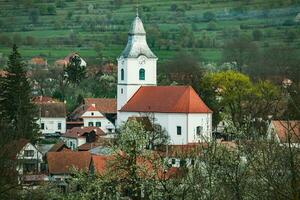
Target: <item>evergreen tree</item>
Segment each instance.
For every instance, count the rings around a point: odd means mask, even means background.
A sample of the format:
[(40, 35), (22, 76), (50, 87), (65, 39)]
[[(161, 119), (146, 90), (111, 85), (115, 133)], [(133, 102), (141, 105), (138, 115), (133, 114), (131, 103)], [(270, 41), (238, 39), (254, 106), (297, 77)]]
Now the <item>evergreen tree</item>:
[(37, 110), (35, 106), (31, 101), (31, 90), (29, 82), (26, 77), (25, 65), (22, 61), (16, 45), (14, 45), (12, 53), (9, 57), (8, 63), (8, 67), (6, 68), (7, 76), (2, 79), (0, 87), (2, 91), (0, 95), (0, 118), (4, 120), (11, 125), (12, 129), (10, 132), (10, 137), (13, 139), (25, 138), (29, 139), (33, 139), (37, 134), (38, 129), (36, 122)]

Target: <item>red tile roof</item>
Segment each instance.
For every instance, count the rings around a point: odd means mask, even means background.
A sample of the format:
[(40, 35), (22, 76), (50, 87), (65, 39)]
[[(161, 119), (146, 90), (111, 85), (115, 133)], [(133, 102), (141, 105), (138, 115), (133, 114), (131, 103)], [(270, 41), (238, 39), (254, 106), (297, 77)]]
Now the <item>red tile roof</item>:
[(58, 102), (57, 100), (52, 98), (53, 97), (43, 96), (36, 96), (32, 98), (32, 102), (37, 103), (47, 103)]
[(85, 151), (80, 152), (68, 151), (64, 151), (60, 152), (51, 152), (47, 153), (47, 157), (48, 169), (50, 174), (66, 174), (71, 173), (72, 168), (76, 168), (78, 170), (88, 171), (91, 159), (91, 155), (89, 152)]
[(35, 102), (35, 103), (38, 107), (40, 112), (40, 116), (43, 117), (65, 118), (66, 116), (66, 107), (65, 103), (61, 102)]
[(87, 109), (86, 111), (98, 111), (95, 106), (94, 104), (92, 105), (90, 105)]
[(105, 170), (107, 169), (107, 161), (113, 159), (113, 157), (111, 156), (96, 155), (92, 155), (92, 163), (96, 173), (100, 174), (104, 174)]
[(22, 138), (22, 139), (11, 141), (10, 143), (6, 144), (2, 147), (1, 146), (0, 156), (4, 156), (11, 159), (16, 159), (17, 156), (20, 152), (29, 142), (29, 140), (25, 139)]
[(90, 105), (95, 104), (96, 109), (101, 113), (117, 113), (117, 101), (116, 99), (108, 98), (85, 98), (84, 101), (87, 106), (92, 106)]
[(57, 143), (52, 146), (52, 148), (47, 152), (57, 152), (64, 151), (68, 150), (66, 151), (70, 150), (67, 146), (63, 141), (61, 141)]
[(89, 132), (95, 131), (96, 135), (100, 136), (102, 135), (106, 135), (103, 131), (103, 130), (98, 127), (74, 127), (71, 129), (67, 130), (67, 132), (63, 135), (64, 137), (77, 138), (82, 136), (86, 133), (91, 133)]
[(40, 57), (36, 57), (32, 58), (29, 62), (30, 64), (37, 65), (47, 65), (47, 61), (44, 59)]
[(122, 112), (150, 112), (173, 113), (210, 113), (212, 112), (205, 104), (191, 86), (142, 86), (133, 96), (121, 109)]
[(273, 120), (271, 123), (273, 124), (274, 130), (278, 137), (280, 141), (280, 142), (284, 143), (288, 142), (289, 137), (292, 143), (300, 143), (300, 121), (281, 121)]

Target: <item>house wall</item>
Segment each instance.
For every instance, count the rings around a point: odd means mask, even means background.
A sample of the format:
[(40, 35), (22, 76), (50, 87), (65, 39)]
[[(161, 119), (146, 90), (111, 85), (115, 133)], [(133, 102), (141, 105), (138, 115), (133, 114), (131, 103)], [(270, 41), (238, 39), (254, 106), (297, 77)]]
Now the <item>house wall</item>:
[[(43, 134), (52, 134), (57, 132), (64, 133), (66, 132), (66, 119), (64, 118), (41, 118), (41, 119), (37, 121), (38, 124), (41, 128), (41, 124), (44, 123), (44, 129), (40, 129), (40, 130), (42, 133)], [(61, 123), (61, 130), (58, 129), (58, 123)]]
[(76, 150), (78, 147), (79, 146), (86, 143), (86, 139), (85, 137), (73, 138), (66, 137), (62, 137), (62, 139), (68, 147), (72, 149), (72, 150)]
[[(24, 164), (29, 162), (32, 163), (32, 161), (35, 165), (36, 163), (37, 171), (38, 172), (42, 171), (41, 170), (41, 164), (43, 161), (43, 157), (42, 153), (37, 150), (37, 148), (30, 143), (27, 143), (23, 148), (17, 155), (17, 160), (19, 160), (17, 167), (17, 172), (18, 170), (19, 175), (23, 175), (24, 173)], [(25, 156), (24, 152), (27, 150), (31, 150), (34, 152), (33, 155), (34, 156)]]
[(102, 125), (98, 128), (100, 128), (106, 133), (110, 132), (109, 131), (108, 129), (112, 129), (112, 132), (115, 132), (115, 127), (108, 119), (104, 117), (99, 117), (101, 118), (83, 118), (84, 126), (87, 127), (89, 126), (89, 122), (93, 122), (93, 126), (96, 126), (96, 122), (100, 122), (101, 124)]
[[(159, 124), (165, 129), (169, 136), (171, 144), (175, 144), (179, 145), (184, 144), (197, 142), (201, 142), (205, 140), (210, 140), (212, 136), (212, 114), (206, 114), (198, 113), (194, 114), (178, 113), (151, 113), (125, 112), (120, 112), (119, 115), (120, 122), (126, 122), (130, 116), (147, 116), (155, 119), (155, 123)], [(203, 128), (202, 136), (198, 136), (196, 133), (196, 126), (202, 126)], [(182, 131), (181, 135), (177, 135), (177, 126), (181, 126)]]

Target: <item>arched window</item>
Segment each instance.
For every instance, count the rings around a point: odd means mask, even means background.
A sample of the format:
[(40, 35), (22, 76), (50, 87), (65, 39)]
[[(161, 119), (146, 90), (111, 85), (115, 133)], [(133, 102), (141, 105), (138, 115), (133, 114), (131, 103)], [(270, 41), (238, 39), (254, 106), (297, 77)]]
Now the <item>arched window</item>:
[(121, 69), (121, 80), (124, 80), (124, 69)]
[(139, 80), (145, 80), (145, 71), (142, 67), (139, 71)]

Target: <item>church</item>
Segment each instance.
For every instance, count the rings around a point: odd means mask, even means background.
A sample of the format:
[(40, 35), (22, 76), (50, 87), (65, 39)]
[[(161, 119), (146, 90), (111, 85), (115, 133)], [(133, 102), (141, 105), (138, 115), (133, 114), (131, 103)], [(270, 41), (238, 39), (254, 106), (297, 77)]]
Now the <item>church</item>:
[(137, 14), (132, 24), (128, 34), (128, 41), (125, 48), (117, 60), (118, 62), (118, 75), (117, 98), (117, 126), (127, 121), (129, 117), (151, 117), (155, 123), (161, 126), (166, 131), (169, 136), (171, 144), (176, 145), (183, 145), (192, 143), (203, 142), (211, 139), (212, 135), (212, 111), (206, 105), (191, 86), (157, 86), (157, 61), (158, 59), (148, 46), (146, 39), (146, 32), (144, 28), (143, 23)]

